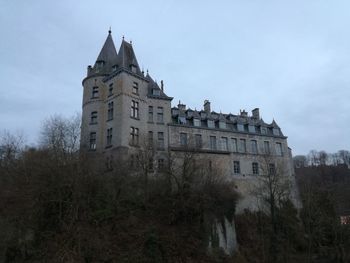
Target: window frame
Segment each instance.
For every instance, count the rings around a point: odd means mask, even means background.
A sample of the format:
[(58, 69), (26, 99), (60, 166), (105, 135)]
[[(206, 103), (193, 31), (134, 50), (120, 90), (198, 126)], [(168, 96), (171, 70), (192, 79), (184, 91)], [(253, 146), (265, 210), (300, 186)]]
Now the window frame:
[(135, 100), (131, 100), (131, 110), (130, 117), (135, 119), (139, 119), (139, 102)]
[(252, 162), (252, 174), (255, 175), (259, 175), (259, 163), (257, 162)]
[(233, 173), (236, 174), (241, 174), (240, 163), (240, 161), (233, 161)]
[(96, 150), (97, 146), (97, 142), (96, 144), (97, 138), (97, 133), (95, 132), (90, 132), (89, 139), (89, 150), (94, 150), (92, 151)]
[(131, 125), (130, 130), (130, 145), (133, 146), (138, 146), (139, 144), (139, 129), (135, 127), (132, 127)]
[(107, 114), (107, 121), (109, 121), (113, 119), (114, 115), (114, 103), (115, 102), (112, 101), (108, 102), (108, 104), (107, 109), (108, 107)]
[(112, 146), (112, 140), (113, 128), (108, 128), (107, 130), (107, 134), (106, 147), (111, 146)]

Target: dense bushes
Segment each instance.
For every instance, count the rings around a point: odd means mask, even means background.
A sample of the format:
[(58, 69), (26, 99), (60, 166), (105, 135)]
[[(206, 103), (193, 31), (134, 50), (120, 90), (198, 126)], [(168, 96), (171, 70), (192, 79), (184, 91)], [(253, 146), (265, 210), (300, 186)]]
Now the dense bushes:
[[(208, 233), (212, 218), (224, 215), (232, 217), (237, 197), (231, 184), (218, 174), (195, 172), (187, 173), (184, 179), (181, 174), (171, 175), (167, 171), (149, 176), (145, 187), (144, 173), (136, 168), (131, 171), (128, 162), (114, 163), (114, 170), (91, 169), (90, 162), (72, 154), (59, 158), (48, 149), (28, 149), (13, 157), (10, 161), (2, 162), (0, 173), (0, 225), (2, 236), (0, 246), (0, 256), (7, 262), (178, 262), (217, 262), (218, 258), (221, 262), (230, 259), (221, 253), (209, 255), (207, 251)], [(170, 182), (175, 175), (186, 187), (180, 188)]]

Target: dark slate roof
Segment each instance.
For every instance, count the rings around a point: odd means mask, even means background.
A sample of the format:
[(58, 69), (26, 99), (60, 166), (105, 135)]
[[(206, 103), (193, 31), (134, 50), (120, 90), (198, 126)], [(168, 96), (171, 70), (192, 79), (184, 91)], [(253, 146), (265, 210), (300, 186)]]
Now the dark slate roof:
[(273, 119), (272, 123), (269, 125), (272, 126), (274, 128), (280, 128), (277, 123), (276, 123), (274, 119)]
[(100, 52), (96, 61), (103, 61), (107, 63), (107, 62), (117, 58), (117, 52), (112, 38), (111, 31), (109, 31), (109, 33), (105, 42)]
[[(166, 95), (162, 89), (159, 86), (152, 78), (147, 71), (146, 79), (149, 81), (148, 88), (148, 97), (153, 98), (159, 99), (172, 100), (173, 98)], [(159, 90), (159, 95), (154, 95), (153, 92), (154, 89)]]
[(126, 42), (123, 38), (118, 54), (117, 64), (119, 68), (120, 67), (130, 71), (131, 70), (131, 66), (135, 66), (136, 68), (136, 74), (137, 74), (143, 77), (143, 75), (141, 71), (134, 52), (133, 48), (131, 44), (131, 43)]
[(117, 59), (117, 52), (112, 38), (111, 31), (109, 31), (109, 33), (105, 42), (98, 56), (94, 66), (93, 69), (93, 73), (96, 73), (97, 69), (97, 63), (102, 61), (104, 62), (104, 66), (97, 72), (102, 73), (110, 73), (113, 65)]

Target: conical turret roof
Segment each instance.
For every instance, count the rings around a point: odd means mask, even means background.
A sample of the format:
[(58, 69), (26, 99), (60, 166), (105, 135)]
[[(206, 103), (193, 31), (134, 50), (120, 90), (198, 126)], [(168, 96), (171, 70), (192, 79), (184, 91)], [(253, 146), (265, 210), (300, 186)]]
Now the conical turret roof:
[(118, 66), (128, 70), (131, 71), (133, 66), (137, 70), (133, 73), (144, 76), (142, 74), (135, 55), (133, 48), (131, 44), (131, 43), (126, 42), (123, 38), (118, 54), (118, 63), (117, 61)]
[(112, 67), (115, 63), (116, 65), (117, 57), (117, 53), (112, 37), (110, 29), (106, 40), (96, 60), (93, 70), (94, 73), (109, 73), (112, 71)]
[(100, 61), (104, 61), (106, 64), (117, 58), (117, 52), (112, 38), (111, 31), (109, 31), (109, 33), (105, 42), (97, 58), (96, 62)]

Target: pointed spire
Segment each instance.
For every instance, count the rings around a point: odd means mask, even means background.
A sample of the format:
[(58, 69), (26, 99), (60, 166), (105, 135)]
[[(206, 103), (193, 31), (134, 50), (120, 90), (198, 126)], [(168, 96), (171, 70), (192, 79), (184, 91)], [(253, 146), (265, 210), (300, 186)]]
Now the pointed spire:
[(142, 76), (142, 74), (135, 55), (132, 45), (124, 40), (124, 38), (123, 38), (118, 54), (118, 64), (119, 66), (132, 72)]
[(95, 72), (102, 73), (108, 73), (112, 70), (112, 66), (117, 63), (116, 62), (117, 58), (117, 53), (112, 37), (111, 33), (111, 29), (109, 29), (107, 38), (97, 58), (94, 68)]

